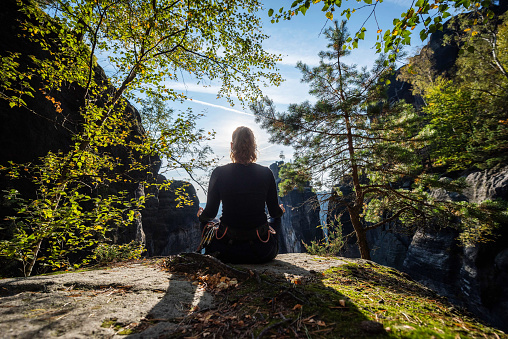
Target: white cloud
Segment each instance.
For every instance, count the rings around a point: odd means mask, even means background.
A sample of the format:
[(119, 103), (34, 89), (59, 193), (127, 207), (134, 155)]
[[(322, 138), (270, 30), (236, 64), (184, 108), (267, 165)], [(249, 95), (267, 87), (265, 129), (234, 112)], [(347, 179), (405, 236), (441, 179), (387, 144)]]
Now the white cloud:
[(282, 61), (278, 61), (278, 65), (296, 66), (297, 62), (300, 61), (310, 66), (317, 66), (320, 60), (316, 52), (309, 52), (297, 51), (296, 53), (292, 53), (288, 55), (286, 51), (268, 50), (268, 52), (279, 55), (281, 55)]
[(409, 8), (413, 3), (413, 1), (411, 0), (385, 0), (386, 2), (397, 5), (403, 7)]
[(209, 94), (217, 94), (220, 89), (220, 86), (214, 85), (200, 85), (193, 83), (188, 83), (190, 84), (179, 82), (165, 82), (166, 87), (176, 90), (187, 92), (193, 92)]

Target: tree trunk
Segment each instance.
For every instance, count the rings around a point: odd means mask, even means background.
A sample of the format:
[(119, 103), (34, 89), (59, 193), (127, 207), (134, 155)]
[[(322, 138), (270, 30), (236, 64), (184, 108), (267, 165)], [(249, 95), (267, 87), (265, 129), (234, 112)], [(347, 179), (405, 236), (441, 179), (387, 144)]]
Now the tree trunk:
[(41, 245), (44, 238), (40, 237), (42, 238), (37, 242), (35, 247), (33, 250), (33, 257), (29, 264), (27, 269), (24, 271), (25, 277), (27, 277), (31, 276), (32, 270), (36, 262), (39, 250), (40, 250)]
[(369, 247), (366, 236), (366, 231), (363, 227), (360, 218), (359, 213), (356, 212), (354, 208), (348, 208), (350, 218), (357, 237), (357, 243), (362, 259), (371, 260)]
[(366, 230), (364, 229), (360, 220), (360, 212), (363, 207), (364, 197), (363, 189), (360, 183), (358, 168), (355, 157), (355, 151), (349, 114), (345, 112), (344, 116), (347, 132), (347, 141), (351, 166), (351, 175), (353, 182), (353, 186), (355, 193), (355, 201), (353, 207), (348, 207), (349, 215), (357, 237), (357, 242), (362, 259), (370, 260), (370, 252), (366, 236)]

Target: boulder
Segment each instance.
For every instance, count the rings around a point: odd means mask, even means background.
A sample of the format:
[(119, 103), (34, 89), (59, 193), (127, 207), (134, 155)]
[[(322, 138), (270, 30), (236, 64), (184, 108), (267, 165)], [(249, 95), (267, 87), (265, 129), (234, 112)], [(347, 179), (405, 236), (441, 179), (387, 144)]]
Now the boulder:
[(474, 171), (466, 176), (466, 181), (468, 186), (463, 193), (469, 202), (479, 203), (483, 201), (497, 199), (508, 200), (508, 166), (503, 166), (499, 165), (488, 170), (478, 171)]

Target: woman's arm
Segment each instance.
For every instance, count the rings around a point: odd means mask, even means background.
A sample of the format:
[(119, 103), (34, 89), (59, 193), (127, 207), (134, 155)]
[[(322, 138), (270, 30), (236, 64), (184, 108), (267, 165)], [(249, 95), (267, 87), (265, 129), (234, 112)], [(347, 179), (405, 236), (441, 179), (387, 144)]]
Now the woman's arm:
[(219, 207), (220, 203), (220, 197), (218, 184), (219, 178), (219, 170), (217, 167), (212, 173), (210, 179), (208, 188), (207, 201), (205, 209), (200, 213), (198, 211), (199, 220), (202, 222), (206, 222), (210, 221), (215, 218), (218, 212)]
[(266, 204), (271, 218), (279, 218), (283, 215), (284, 211), (281, 207), (283, 205), (279, 205), (276, 185), (275, 180), (271, 171), (269, 169), (269, 186), (266, 199)]

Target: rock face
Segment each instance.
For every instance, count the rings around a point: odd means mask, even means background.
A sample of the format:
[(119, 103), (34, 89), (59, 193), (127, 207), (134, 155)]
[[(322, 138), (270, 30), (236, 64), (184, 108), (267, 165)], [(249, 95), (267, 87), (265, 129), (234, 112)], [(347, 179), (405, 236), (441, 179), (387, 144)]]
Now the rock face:
[[(391, 225), (386, 228), (369, 232), (372, 259), (381, 264), (391, 266), (410, 274), (412, 278), (423, 283), (447, 297), (453, 302), (466, 307), (475, 314), (503, 330), (508, 330), (508, 261), (508, 225), (502, 225), (494, 241), (463, 248), (456, 239), (459, 233), (453, 229), (442, 229), (438, 231), (418, 231), (411, 237), (390, 233)], [(450, 200), (478, 203), (487, 200), (501, 199), (508, 200), (508, 166), (499, 166), (493, 169), (472, 172), (464, 175), (469, 187), (461, 194), (452, 193), (441, 190), (434, 192), (436, 196)]]
[[(156, 188), (152, 188), (148, 190), (152, 196), (147, 199), (145, 208), (142, 212), (143, 218), (143, 226), (146, 236), (146, 246), (149, 256), (165, 256), (178, 253), (195, 251), (199, 244), (201, 235), (200, 229), (200, 225), (197, 215), (199, 204), (195, 189), (190, 183), (179, 181), (173, 181), (168, 189), (160, 190)], [(192, 201), (193, 205), (189, 206), (177, 207), (177, 196), (176, 191), (182, 187)], [(158, 175), (157, 183), (161, 184), (167, 181), (164, 176)]]
[[(446, 35), (451, 36), (456, 33), (458, 28), (449, 21), (443, 24), (443, 30), (438, 30), (430, 36), (429, 43), (421, 49), (430, 49), (433, 53), (432, 58), (433, 68), (436, 72), (438, 74), (446, 76), (450, 75), (450, 71), (454, 68), (455, 62), (458, 56), (459, 47), (454, 44), (443, 44), (444, 38)], [(403, 100), (407, 103), (413, 104), (416, 107), (420, 107), (424, 105), (423, 99), (419, 96), (414, 96), (412, 92), (412, 88), (410, 84), (403, 81), (396, 80), (401, 70), (399, 68), (390, 79), (392, 84), (388, 87), (387, 95), (391, 102), (395, 102), (399, 100)]]
[[(303, 191), (295, 189), (279, 199), (284, 206), (286, 211), (282, 217), (280, 230), (278, 232), (279, 246), (279, 253), (298, 253), (305, 252), (305, 248), (301, 242), (309, 243), (312, 241), (323, 239), (324, 235), (323, 230), (319, 228), (320, 222), (319, 214), (320, 210), (316, 193), (314, 193), (310, 187), (305, 187)], [(276, 180), (277, 186), (281, 179), (278, 177), (279, 168), (284, 162), (277, 162), (269, 166)]]

